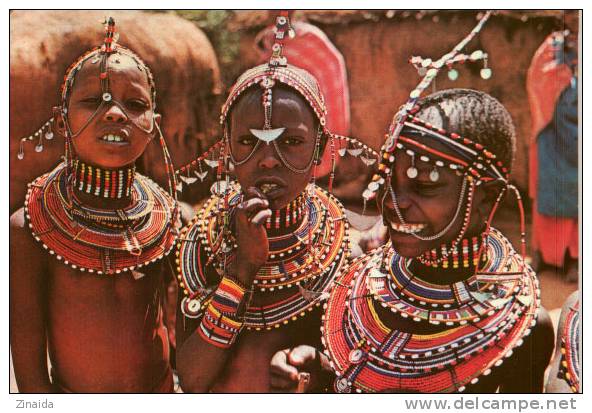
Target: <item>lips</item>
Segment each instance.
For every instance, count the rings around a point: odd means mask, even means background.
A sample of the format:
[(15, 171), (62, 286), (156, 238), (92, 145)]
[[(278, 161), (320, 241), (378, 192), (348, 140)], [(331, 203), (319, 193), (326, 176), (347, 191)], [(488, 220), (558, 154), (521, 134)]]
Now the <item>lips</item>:
[(121, 129), (116, 131), (106, 131), (101, 134), (98, 139), (103, 142), (109, 144), (113, 144), (122, 145), (129, 144), (129, 133), (126, 129)]
[(281, 190), (287, 186), (286, 182), (280, 178), (276, 177), (265, 177), (255, 180), (255, 186), (264, 194), (270, 196), (276, 194)]

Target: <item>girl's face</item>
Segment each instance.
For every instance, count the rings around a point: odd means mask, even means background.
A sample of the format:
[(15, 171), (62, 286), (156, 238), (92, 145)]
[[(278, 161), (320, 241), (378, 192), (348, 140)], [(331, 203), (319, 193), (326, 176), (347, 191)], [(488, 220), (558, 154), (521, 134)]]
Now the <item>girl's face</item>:
[[(466, 195), (462, 201), (460, 212), (448, 231), (440, 238), (430, 241), (420, 240), (409, 233), (414, 231), (418, 236), (427, 237), (438, 233), (448, 226), (455, 216), (464, 178), (446, 166), (437, 168), (439, 179), (435, 182), (430, 179), (430, 174), (434, 168), (433, 163), (425, 163), (418, 157), (424, 153), (420, 150), (415, 150), (415, 167), (418, 171), (416, 178), (410, 178), (406, 172), (412, 165), (411, 157), (406, 154), (404, 149), (395, 151), (395, 161), (392, 174), (392, 179), (378, 195), (377, 201), (394, 248), (401, 256), (409, 258), (416, 257), (427, 251), (452, 242), (460, 233), (465, 215)], [(477, 190), (474, 196), (470, 222), (465, 236), (474, 236), (483, 229), (485, 201), (483, 191)], [(447, 154), (457, 156), (441, 143), (435, 142), (433, 138), (414, 138), (415, 140)], [(389, 184), (396, 197), (397, 203), (406, 225), (402, 224), (395, 211)], [(465, 194), (469, 193), (470, 187), (467, 183)]]
[[(261, 141), (251, 133), (251, 129), (262, 130), (265, 118), (261, 99), (262, 91), (258, 89), (251, 90), (239, 100), (230, 115), (230, 147), (235, 160), (240, 161), (252, 155), (248, 161), (235, 167), (235, 173), (242, 188), (256, 187), (266, 194), (271, 209), (281, 209), (303, 192), (310, 180), (312, 170), (312, 166), (304, 173), (296, 173), (287, 167), (281, 157), (294, 168), (302, 169), (309, 165), (314, 155), (317, 136), (317, 121), (312, 111), (304, 99), (297, 93), (291, 90), (273, 88), (271, 129), (285, 128), (282, 134), (272, 144)], [(255, 152), (252, 151), (259, 140), (259, 146)]]
[[(154, 121), (158, 121), (158, 115), (154, 115), (151, 91), (146, 72), (138, 67), (138, 63), (129, 56), (115, 53), (108, 57), (108, 79), (112, 100), (104, 103), (98, 112), (86, 127), (84, 126), (93, 115), (103, 100), (99, 76), (100, 64), (87, 60), (75, 77), (70, 97), (67, 115), (71, 131), (75, 134), (83, 128), (82, 132), (72, 139), (76, 155), (80, 160), (105, 168), (117, 168), (132, 164), (141, 156), (154, 134), (145, 131), (151, 129)], [(121, 107), (114, 102), (120, 103)]]

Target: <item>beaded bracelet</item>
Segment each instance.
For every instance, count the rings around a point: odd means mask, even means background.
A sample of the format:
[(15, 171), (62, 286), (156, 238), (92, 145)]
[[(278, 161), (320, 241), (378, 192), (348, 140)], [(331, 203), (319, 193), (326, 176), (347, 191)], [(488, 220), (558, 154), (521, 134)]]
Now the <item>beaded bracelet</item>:
[(238, 319), (239, 308), (246, 292), (246, 289), (238, 281), (224, 275), (211, 301), (206, 310), (198, 329), (198, 333), (202, 339), (215, 346), (224, 349), (230, 348), (234, 343), (243, 326), (244, 322)]

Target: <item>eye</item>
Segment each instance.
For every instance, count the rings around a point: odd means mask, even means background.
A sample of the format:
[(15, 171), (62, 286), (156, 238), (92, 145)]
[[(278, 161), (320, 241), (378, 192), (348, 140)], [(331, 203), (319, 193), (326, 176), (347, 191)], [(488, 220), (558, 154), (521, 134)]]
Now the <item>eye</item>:
[(281, 137), (280, 142), (281, 144), (289, 146), (294, 146), (302, 144), (303, 140), (302, 138), (298, 137), (285, 136), (287, 137)]
[(440, 183), (436, 183), (429, 181), (423, 181), (417, 180), (415, 183), (415, 188), (416, 192), (420, 195), (427, 196), (434, 196), (440, 193), (442, 188), (444, 185)]
[(256, 138), (252, 136), (248, 135), (246, 135), (238, 138), (237, 141), (240, 145), (250, 146), (254, 146), (256, 143)]
[(102, 100), (102, 98), (101, 97), (97, 95), (98, 96), (88, 96), (84, 98), (79, 100), (79, 102), (85, 105), (99, 105)]
[(126, 106), (131, 110), (138, 111), (144, 111), (149, 109), (150, 107), (149, 103), (142, 99), (130, 99), (126, 102)]

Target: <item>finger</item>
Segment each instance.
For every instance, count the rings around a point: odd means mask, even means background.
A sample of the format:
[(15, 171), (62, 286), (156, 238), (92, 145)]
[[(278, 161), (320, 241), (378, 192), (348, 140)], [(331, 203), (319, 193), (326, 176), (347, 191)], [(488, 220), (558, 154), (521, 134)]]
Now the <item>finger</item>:
[(244, 210), (247, 214), (251, 214), (257, 210), (258, 209), (266, 208), (270, 205), (269, 204), (267, 200), (256, 197), (257, 198), (252, 198), (242, 202), (239, 206), (240, 209)]
[(306, 345), (301, 345), (292, 349), (288, 355), (288, 363), (294, 366), (302, 366), (309, 362), (316, 360), (316, 350), (314, 347)]
[(288, 363), (288, 350), (284, 350), (276, 353), (272, 358), (270, 364), (270, 370), (272, 374), (281, 376), (285, 377), (290, 380), (294, 383), (296, 383), (298, 379), (298, 375), (299, 371), (296, 367), (292, 366)]
[(267, 218), (271, 217), (272, 213), (273, 212), (269, 209), (265, 209), (256, 213), (250, 220), (251, 224), (259, 225), (263, 223)]
[(258, 188), (254, 187), (249, 187), (245, 192), (248, 197), (256, 197), (264, 199), (266, 199), (266, 197)]

